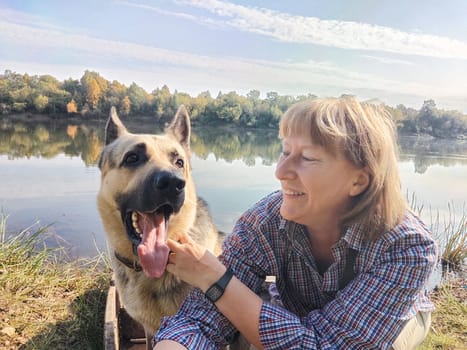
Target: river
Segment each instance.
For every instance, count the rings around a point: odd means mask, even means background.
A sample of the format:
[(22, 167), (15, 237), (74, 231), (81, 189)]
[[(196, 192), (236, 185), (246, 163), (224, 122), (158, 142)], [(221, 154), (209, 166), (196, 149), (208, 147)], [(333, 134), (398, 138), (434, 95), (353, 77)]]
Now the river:
[[(14, 234), (22, 230), (33, 231), (48, 225), (49, 243), (63, 245), (72, 257), (91, 257), (106, 249), (105, 237), (96, 206), (96, 195), (99, 188), (100, 176), (97, 162), (103, 141), (105, 120), (91, 121), (43, 118), (39, 120), (22, 116), (22, 118), (0, 117), (0, 206), (7, 219), (8, 234)], [(214, 220), (219, 229), (228, 233), (241, 213), (264, 195), (278, 188), (278, 182), (274, 176), (274, 168), (281, 148), (274, 130), (244, 130), (200, 128), (194, 127), (191, 140), (193, 176), (199, 195), (207, 201)], [(425, 137), (399, 136), (400, 154), (399, 164), (403, 189), (428, 225), (436, 229), (466, 212), (467, 190), (467, 142), (431, 139)], [(125, 122), (129, 130), (135, 132), (158, 132), (161, 128), (150, 118), (133, 118)]]

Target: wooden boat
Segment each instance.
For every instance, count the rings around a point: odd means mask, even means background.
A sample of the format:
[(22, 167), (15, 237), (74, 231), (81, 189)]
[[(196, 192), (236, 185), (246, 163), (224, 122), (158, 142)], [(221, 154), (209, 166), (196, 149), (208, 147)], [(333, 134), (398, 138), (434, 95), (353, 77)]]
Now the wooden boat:
[(113, 278), (110, 283), (106, 302), (104, 328), (104, 350), (146, 350), (146, 340), (143, 327), (128, 315), (120, 301), (118, 293)]

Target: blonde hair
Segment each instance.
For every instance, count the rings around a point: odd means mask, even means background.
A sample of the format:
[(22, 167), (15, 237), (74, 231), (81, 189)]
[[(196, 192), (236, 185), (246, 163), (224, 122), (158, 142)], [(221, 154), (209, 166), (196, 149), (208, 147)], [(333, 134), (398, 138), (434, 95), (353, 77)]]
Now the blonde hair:
[(340, 154), (358, 168), (366, 168), (370, 176), (370, 183), (364, 192), (354, 198), (351, 208), (341, 218), (341, 225), (345, 227), (356, 223), (360, 225), (367, 239), (373, 239), (400, 223), (407, 207), (407, 203), (402, 193), (398, 168), (398, 152), (396, 138), (396, 130), (389, 113), (384, 106), (358, 102), (354, 97), (343, 97), (339, 98), (314, 99), (301, 101), (291, 106), (280, 119), (279, 133), (280, 139), (292, 135), (304, 135), (309, 136), (314, 144), (319, 145), (335, 155)]

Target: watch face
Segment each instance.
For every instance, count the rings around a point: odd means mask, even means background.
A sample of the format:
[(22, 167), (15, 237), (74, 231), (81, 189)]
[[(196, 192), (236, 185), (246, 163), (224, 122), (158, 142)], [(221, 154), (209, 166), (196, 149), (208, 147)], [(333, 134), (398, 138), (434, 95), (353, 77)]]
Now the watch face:
[(208, 289), (206, 293), (206, 296), (213, 302), (217, 301), (222, 295), (223, 294), (223, 290), (217, 285), (215, 284)]

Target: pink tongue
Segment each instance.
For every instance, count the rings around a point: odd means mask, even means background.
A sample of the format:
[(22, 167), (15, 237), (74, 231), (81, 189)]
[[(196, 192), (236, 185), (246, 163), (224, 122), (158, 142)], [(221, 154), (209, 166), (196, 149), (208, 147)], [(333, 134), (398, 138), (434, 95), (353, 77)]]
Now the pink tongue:
[(139, 213), (139, 226), (143, 233), (142, 236), (142, 240), (137, 249), (138, 254), (143, 270), (147, 276), (155, 278), (161, 277), (165, 270), (169, 253), (169, 249), (166, 243), (166, 226), (164, 214), (158, 214), (150, 215)]

